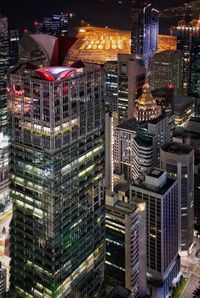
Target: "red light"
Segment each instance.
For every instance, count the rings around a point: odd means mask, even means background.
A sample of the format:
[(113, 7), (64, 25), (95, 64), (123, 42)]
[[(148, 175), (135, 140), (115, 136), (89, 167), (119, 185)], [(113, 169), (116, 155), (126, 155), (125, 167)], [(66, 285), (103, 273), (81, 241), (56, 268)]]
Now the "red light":
[(37, 26), (38, 24), (37, 20), (36, 22), (35, 20), (34, 25)]
[(170, 89), (174, 89), (174, 85), (173, 84), (169, 84), (168, 87)]
[(26, 27), (24, 30), (24, 33), (30, 32), (29, 31)]

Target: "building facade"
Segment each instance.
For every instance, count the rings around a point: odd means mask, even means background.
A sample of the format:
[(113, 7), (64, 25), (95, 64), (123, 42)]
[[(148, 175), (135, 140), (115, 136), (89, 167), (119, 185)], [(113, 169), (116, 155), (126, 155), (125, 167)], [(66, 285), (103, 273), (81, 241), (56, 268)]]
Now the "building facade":
[(133, 109), (136, 97), (137, 99), (142, 92), (142, 88), (145, 82), (145, 71), (144, 67), (139, 64), (136, 60), (134, 55), (123, 54), (119, 54), (118, 57), (118, 75), (117, 73), (118, 79), (118, 113), (119, 123), (129, 118), (133, 118)]
[[(142, 295), (146, 294), (146, 259), (142, 252), (146, 247), (146, 240), (144, 236), (146, 232), (146, 214), (145, 203), (140, 203), (140, 205), (132, 204), (120, 200), (117, 194), (107, 194), (106, 199), (106, 259), (105, 263), (106, 282), (111, 286), (121, 285), (131, 291), (131, 297), (142, 297)], [(139, 227), (140, 223), (142, 227)]]
[(193, 243), (194, 225), (194, 150), (190, 146), (186, 144), (182, 144), (173, 142), (165, 145), (161, 150), (160, 155), (160, 162), (162, 168), (166, 170), (169, 175), (178, 179), (179, 195), (179, 201), (181, 212), (180, 222), (179, 224), (181, 232), (179, 236), (179, 249), (180, 253), (185, 254), (190, 254)]
[(183, 51), (183, 86), (184, 94), (194, 96), (199, 98), (199, 90), (200, 70), (199, 72), (200, 66), (200, 50), (199, 46), (200, 32), (199, 27), (200, 29), (200, 20), (194, 20), (191, 22), (187, 23), (184, 21), (180, 21), (178, 25), (171, 28), (171, 34), (177, 37), (177, 49)]
[(77, 73), (75, 68), (61, 67), (51, 67), (34, 70), (21, 68), (11, 74), (10, 83), (9, 107), (11, 115), (11, 167), (10, 171), (11, 189), (11, 197), (13, 201), (13, 217), (11, 225), (11, 284), (10, 288), (12, 297), (97, 297), (102, 295), (102, 287), (104, 276), (104, 245), (105, 237), (104, 222), (105, 214), (103, 189), (104, 163), (104, 114), (103, 75), (100, 68), (90, 72)]
[(140, 60), (144, 65), (148, 67), (149, 63), (153, 56), (157, 52), (158, 44), (158, 40), (159, 18), (159, 12), (153, 8), (151, 4), (146, 5), (142, 4), (144, 3), (136, 4), (134, 0), (131, 11), (131, 53), (135, 54), (138, 60)]
[(147, 242), (147, 274), (149, 285), (148, 284), (150, 297), (167, 297), (170, 291), (170, 287), (174, 278), (176, 278), (180, 270), (180, 259), (178, 253), (178, 219), (179, 215), (178, 192), (178, 181), (171, 178), (168, 178), (165, 171), (157, 168), (154, 168), (145, 176), (143, 181), (137, 181), (133, 183), (130, 188), (130, 202), (146, 202), (146, 207), (147, 213), (146, 222), (147, 228), (146, 232)]
[(153, 58), (153, 62), (151, 68), (150, 83), (153, 89), (156, 89), (166, 87), (170, 85), (172, 85), (174, 89), (175, 94), (182, 94), (183, 90), (182, 85), (183, 85), (182, 81), (183, 71), (183, 55), (181, 51), (171, 50), (167, 50), (159, 53), (156, 53)]

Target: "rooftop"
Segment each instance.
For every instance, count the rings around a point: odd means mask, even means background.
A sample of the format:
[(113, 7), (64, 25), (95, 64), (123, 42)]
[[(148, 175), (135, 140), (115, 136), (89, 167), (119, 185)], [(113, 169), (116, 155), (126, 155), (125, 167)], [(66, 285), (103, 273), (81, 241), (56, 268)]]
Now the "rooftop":
[(71, 76), (75, 73), (76, 73), (76, 69), (71, 67), (47, 67), (45, 68), (40, 68), (34, 71), (33, 73), (38, 77), (44, 80), (51, 81), (57, 81), (63, 79), (69, 78)]
[(137, 131), (137, 121), (133, 118), (131, 119), (126, 120), (117, 126), (117, 128), (120, 128), (132, 131)]
[(175, 154), (180, 155), (189, 154), (193, 149), (192, 147), (187, 144), (178, 143), (174, 142), (170, 143), (169, 143), (163, 146), (161, 150), (162, 150), (166, 152)]
[(195, 100), (193, 97), (186, 96), (182, 95), (177, 95), (179, 96), (175, 96), (175, 112), (177, 112), (181, 111), (186, 108), (193, 105)]
[[(172, 186), (175, 182), (176, 180), (172, 178), (168, 177), (166, 179), (166, 183), (160, 187), (158, 187), (147, 184), (143, 181), (137, 180), (132, 183), (132, 186), (137, 187), (140, 189), (146, 190), (160, 195), (164, 195)], [(163, 172), (161, 173), (155, 173), (151, 175), (161, 175), (160, 176), (164, 173)], [(159, 178), (160, 177), (155, 177), (155, 178)], [(155, 176), (151, 176), (153, 177)]]
[(166, 170), (156, 169), (158, 168), (153, 168), (148, 174), (148, 176), (150, 176), (154, 178), (158, 178), (162, 176), (165, 171)]

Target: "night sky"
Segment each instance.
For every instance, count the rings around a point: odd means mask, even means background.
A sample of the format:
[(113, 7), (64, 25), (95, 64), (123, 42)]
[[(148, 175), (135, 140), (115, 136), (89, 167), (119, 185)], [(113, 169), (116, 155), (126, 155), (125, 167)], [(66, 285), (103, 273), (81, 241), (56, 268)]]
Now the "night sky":
[[(81, 19), (86, 20), (93, 25), (102, 26), (106, 25), (111, 27), (125, 29), (129, 29), (130, 22), (128, 16), (128, 10), (126, 5), (119, 5), (117, 0), (2, 0), (0, 6), (3, 15), (9, 16), (9, 23), (10, 27), (17, 28), (21, 29), (26, 27), (30, 28), (34, 20), (39, 20), (43, 17), (47, 17), (52, 15), (53, 13), (68, 12), (72, 12), (76, 14), (76, 17), (74, 19), (74, 25), (77, 25)], [(183, 4), (185, 2), (182, 0), (154, 0), (152, 1), (157, 9), (161, 9), (179, 4)], [(161, 30), (167, 31), (168, 24), (169, 20), (164, 22), (166, 23), (162, 22)], [(105, 3), (100, 2), (104, 1)]]

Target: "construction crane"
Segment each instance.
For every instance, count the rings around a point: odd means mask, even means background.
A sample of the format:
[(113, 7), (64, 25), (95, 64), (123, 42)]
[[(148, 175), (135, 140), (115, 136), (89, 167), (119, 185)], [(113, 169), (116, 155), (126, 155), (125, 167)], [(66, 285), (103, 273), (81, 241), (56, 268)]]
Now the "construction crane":
[(177, 17), (181, 17), (185, 18), (186, 17), (192, 19), (198, 19), (198, 18), (200, 14), (200, 0), (192, 0), (192, 1), (185, 3), (181, 6), (176, 6), (162, 10), (161, 12), (160, 10), (160, 18), (166, 18)]

